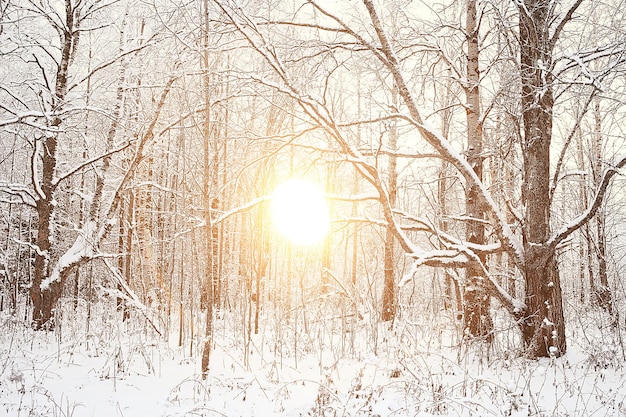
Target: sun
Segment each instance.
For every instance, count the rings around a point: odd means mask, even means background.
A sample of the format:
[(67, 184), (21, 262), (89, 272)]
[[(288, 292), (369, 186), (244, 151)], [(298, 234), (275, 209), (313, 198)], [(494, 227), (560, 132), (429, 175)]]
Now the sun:
[(271, 205), (274, 225), (282, 234), (295, 244), (302, 245), (312, 245), (322, 240), (328, 232), (330, 227), (330, 221), (329, 210), (323, 192), (310, 182), (300, 179), (291, 179), (276, 187), (271, 197)]

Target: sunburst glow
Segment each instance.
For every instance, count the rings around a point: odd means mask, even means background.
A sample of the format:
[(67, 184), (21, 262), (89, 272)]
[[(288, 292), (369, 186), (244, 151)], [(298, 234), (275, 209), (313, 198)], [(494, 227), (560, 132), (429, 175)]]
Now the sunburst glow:
[(299, 179), (290, 179), (277, 187), (272, 195), (271, 204), (274, 224), (279, 231), (295, 244), (304, 245), (314, 244), (322, 240), (329, 230), (330, 226), (329, 210), (322, 192), (319, 188), (309, 182)]

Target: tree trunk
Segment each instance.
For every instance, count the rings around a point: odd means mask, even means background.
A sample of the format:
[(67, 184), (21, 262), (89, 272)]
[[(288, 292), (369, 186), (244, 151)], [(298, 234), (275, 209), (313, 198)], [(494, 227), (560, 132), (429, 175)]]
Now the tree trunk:
[(520, 67), (522, 85), (523, 151), (523, 170), (522, 203), (525, 208), (523, 234), (523, 241), (526, 257), (521, 271), (525, 279), (525, 302), (527, 306), (525, 317), (520, 324), (528, 357), (541, 357), (564, 354), (566, 349), (565, 331), (560, 282), (555, 250), (544, 245), (550, 236), (550, 150), (554, 99), (552, 85), (553, 77), (551, 73), (553, 41), (550, 37), (550, 27), (554, 17), (550, 10), (550, 2), (543, 0), (527, 0), (519, 6), (520, 52)]
[(525, 300), (527, 307), (527, 313), (520, 325), (527, 355), (531, 358), (553, 356), (559, 356), (566, 352), (565, 325), (562, 303), (562, 292), (560, 284), (560, 278), (555, 254), (542, 246), (537, 246), (536, 249), (527, 248), (526, 268), (524, 272), (526, 279), (526, 293)]
[[(479, 86), (480, 82), (478, 26), (476, 0), (467, 1), (466, 28), (468, 46), (467, 63), (467, 84), (465, 88), (467, 103), (466, 111), (468, 147), (467, 152), (467, 159), (479, 180), (483, 181), (483, 141), (482, 122), (480, 118), (480, 95)], [(493, 325), (490, 314), (490, 297), (485, 288), (483, 282), (484, 278), (482, 268), (478, 265), (472, 264), (466, 270), (467, 281), (464, 290), (463, 304), (464, 318), (464, 335), (472, 337), (484, 337), (487, 341), (491, 341), (493, 337)], [(484, 244), (485, 240), (484, 220), (485, 215), (480, 198), (480, 192), (477, 184), (469, 184), (466, 188), (466, 210), (469, 220), (466, 227), (466, 240), (471, 243)], [(486, 260), (485, 255), (481, 255), (480, 260), (484, 265)]]
[[(42, 150), (40, 157), (42, 162), (41, 167), (42, 171), (39, 185), (41, 192), (36, 203), (36, 209), (38, 217), (36, 245), (38, 249), (35, 254), (33, 281), (30, 290), (31, 299), (33, 304), (33, 325), (35, 329), (53, 328), (54, 307), (61, 293), (60, 283), (54, 283), (47, 288), (42, 288), (42, 284), (49, 275), (50, 271), (51, 243), (53, 228), (54, 192), (56, 187), (53, 183), (57, 160), (56, 152), (58, 141), (55, 134), (47, 137), (41, 146)], [(53, 126), (57, 127), (61, 124), (61, 120), (57, 118), (52, 121)], [(37, 158), (33, 158), (33, 170), (36, 171)]]
[[(383, 321), (390, 321), (394, 319), (396, 314), (396, 295), (395, 272), (395, 259), (394, 255), (395, 237), (393, 228), (390, 224), (386, 229), (384, 245), (384, 284), (382, 304), (382, 312), (381, 317)], [(389, 160), (389, 178), (388, 183), (389, 203), (392, 208), (395, 208), (397, 197), (397, 158), (394, 154), (397, 148), (398, 131), (397, 126), (393, 124), (390, 131), (389, 146), (390, 153)], [(397, 95), (394, 89), (393, 94), (393, 101), (397, 103)]]
[[(48, 323), (53, 314), (52, 309), (56, 301), (51, 299), (49, 292), (41, 288), (41, 284), (48, 276), (50, 269), (51, 225), (53, 206), (53, 190), (52, 181), (56, 165), (56, 152), (57, 138), (52, 136), (47, 138), (41, 147), (43, 150), (41, 155), (42, 165), (42, 172), (40, 185), (42, 194), (37, 201), (36, 208), (38, 218), (36, 244), (38, 249), (35, 253), (33, 281), (30, 290), (30, 294), (33, 306), (33, 325), (35, 329), (41, 329), (47, 324), (50, 328), (54, 323)], [(33, 158), (33, 165), (37, 164), (36, 158)], [(32, 170), (36, 170), (35, 165)]]
[(205, 228), (206, 250), (207, 263), (203, 290), (201, 295), (205, 297), (206, 318), (201, 367), (203, 379), (207, 376), (209, 369), (210, 354), (213, 335), (213, 306), (214, 302), (213, 297), (214, 248), (213, 232), (214, 228), (212, 222), (212, 209), (213, 202), (210, 197), (210, 188), (211, 180), (210, 176), (212, 159), (210, 153), (210, 119), (211, 115), (210, 100), (209, 57), (208, 51), (209, 43), (209, 17), (208, 0), (204, 0), (202, 4), (204, 14), (203, 19), (203, 51), (201, 63), (201, 68), (203, 72), (204, 102), (205, 107), (204, 112), (203, 130), (204, 138), (204, 150), (205, 176), (203, 184), (203, 191), (205, 202), (206, 211), (205, 216), (206, 224)]
[[(45, 289), (41, 287), (42, 282), (47, 278), (50, 271), (51, 255), (50, 251), (53, 226), (54, 194), (56, 187), (54, 182), (57, 160), (57, 151), (58, 137), (54, 133), (49, 135), (43, 140), (40, 156), (36, 145), (32, 162), (32, 169), (35, 174), (39, 163), (38, 156), (41, 161), (41, 178), (33, 174), (33, 180), (40, 184), (32, 184), (40, 190), (36, 204), (36, 209), (38, 217), (38, 226), (36, 242), (38, 249), (35, 254), (34, 275), (30, 290), (31, 299), (33, 303), (33, 324), (35, 329), (46, 327), (51, 328), (54, 324), (52, 320), (54, 307), (61, 294), (61, 289), (56, 283)], [(67, 79), (71, 56), (71, 51), (75, 34), (73, 8), (70, 0), (65, 0), (65, 15), (66, 30), (61, 34), (61, 54), (57, 68), (54, 95), (50, 104), (54, 108), (61, 106), (64, 101), (67, 90)], [(49, 123), (51, 127), (58, 129), (62, 122), (59, 117), (55, 117)]]
[[(598, 270), (598, 286), (592, 294), (595, 298), (595, 302), (609, 313), (613, 315), (614, 309), (612, 292), (609, 285), (606, 262), (606, 243), (605, 220), (605, 210), (601, 207), (597, 212), (595, 220), (596, 226), (597, 248)], [(600, 111), (600, 103), (597, 97), (594, 104), (594, 135), (592, 135), (591, 156), (591, 161), (593, 184), (594, 191), (600, 186), (603, 169), (602, 154), (603, 143), (602, 128), (602, 121)]]
[(384, 284), (382, 304), (382, 310), (381, 319), (384, 321), (390, 321), (394, 319), (396, 311), (395, 294), (394, 254), (394, 235), (388, 226), (386, 230), (384, 246)]

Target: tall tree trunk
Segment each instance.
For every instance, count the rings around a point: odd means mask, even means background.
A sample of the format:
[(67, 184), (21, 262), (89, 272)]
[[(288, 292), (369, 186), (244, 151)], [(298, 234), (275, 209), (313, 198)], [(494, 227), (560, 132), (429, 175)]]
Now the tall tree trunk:
[[(483, 181), (483, 137), (480, 107), (480, 95), (479, 86), (480, 82), (478, 25), (477, 16), (476, 0), (468, 0), (466, 14), (467, 52), (467, 84), (465, 88), (467, 103), (466, 109), (467, 131), (467, 159), (479, 180)], [(479, 265), (471, 264), (466, 271), (467, 280), (464, 290), (463, 306), (464, 316), (464, 334), (468, 336), (475, 336), (484, 337), (490, 342), (493, 337), (493, 325), (490, 314), (490, 297), (483, 284), (484, 279), (482, 269)], [(466, 230), (466, 241), (477, 244), (485, 244), (484, 220), (485, 216), (477, 184), (469, 184), (466, 188), (466, 212), (470, 219), (467, 223)], [(485, 255), (481, 255), (480, 260), (484, 265), (486, 260)]]
[[(598, 211), (595, 218), (597, 245), (596, 252), (598, 263), (598, 285), (594, 292), (595, 302), (607, 311), (612, 314), (614, 310), (612, 292), (609, 285), (606, 262), (606, 243), (605, 220), (605, 211), (602, 206)], [(594, 134), (592, 135), (591, 154), (591, 161), (593, 184), (593, 190), (597, 189), (600, 185), (603, 170), (602, 155), (603, 142), (602, 129), (602, 121), (600, 111), (600, 103), (597, 97), (594, 104)]]
[[(384, 283), (382, 305), (382, 313), (381, 317), (383, 321), (390, 321), (394, 319), (396, 314), (396, 294), (395, 271), (395, 258), (394, 254), (395, 240), (395, 236), (392, 225), (388, 225), (385, 232), (384, 251)], [(397, 158), (395, 154), (397, 148), (398, 132), (395, 122), (391, 127), (389, 138), (389, 149), (390, 153), (389, 160), (389, 178), (388, 183), (389, 203), (391, 207), (396, 208), (397, 192)], [(394, 89), (393, 94), (393, 101), (397, 103), (397, 94)]]
[(552, 53), (554, 40), (550, 36), (550, 28), (554, 18), (549, 0), (525, 0), (519, 7), (520, 57), (522, 89), (523, 149), (523, 170), (522, 203), (525, 208), (523, 234), (523, 242), (526, 258), (521, 271), (525, 279), (525, 301), (527, 308), (526, 315), (520, 325), (528, 357), (542, 357), (562, 354), (566, 351), (565, 328), (560, 281), (555, 250), (545, 244), (550, 236), (550, 146), (552, 137), (553, 97)]
[[(463, 309), (463, 299), (458, 279), (452, 274), (448, 268), (444, 269), (444, 283), (445, 293), (443, 305), (445, 309), (454, 309), (455, 316), (460, 320)], [(440, 225), (441, 230), (447, 233), (449, 230), (449, 222), (447, 218), (447, 210), (446, 197), (448, 190), (448, 185), (447, 176), (449, 175), (448, 168), (448, 163), (444, 160), (439, 171), (438, 176), (437, 191), (439, 208), (441, 220)], [(443, 129), (445, 135), (447, 128)]]
[[(331, 245), (332, 243), (330, 230), (329, 232), (325, 237), (322, 245), (321, 268), (321, 291), (325, 294), (329, 288), (329, 280), (331, 268)], [(330, 194), (334, 194), (334, 189), (333, 185), (336, 181), (336, 170), (334, 166), (334, 162), (329, 161), (326, 170), (326, 176), (325, 193)], [(329, 208), (331, 212), (333, 211), (332, 202), (329, 203)]]
[(213, 279), (214, 263), (215, 259), (214, 254), (214, 244), (213, 235), (214, 229), (212, 219), (212, 201), (210, 197), (210, 188), (211, 180), (210, 176), (212, 159), (210, 153), (210, 119), (211, 115), (210, 100), (209, 55), (208, 49), (209, 45), (209, 39), (210, 21), (209, 17), (208, 0), (203, 0), (203, 49), (201, 65), (203, 76), (204, 100), (205, 109), (203, 122), (204, 146), (205, 178), (203, 184), (203, 193), (205, 200), (205, 205), (206, 211), (205, 215), (206, 227), (205, 226), (206, 251), (207, 261), (203, 295), (206, 297), (205, 303), (206, 311), (205, 336), (203, 344), (203, 349), (201, 367), (203, 378), (207, 376), (209, 369), (209, 363), (213, 333)]
[[(42, 288), (42, 284), (49, 274), (51, 261), (51, 241), (53, 230), (54, 193), (56, 188), (54, 181), (57, 162), (57, 152), (58, 138), (56, 133), (48, 133), (39, 146), (35, 146), (34, 155), (32, 160), (33, 180), (38, 193), (36, 208), (38, 219), (36, 244), (38, 249), (35, 255), (33, 280), (30, 290), (31, 299), (33, 303), (33, 324), (35, 329), (46, 327), (50, 328), (54, 326), (52, 319), (54, 306), (61, 295), (62, 286), (60, 282), (56, 281), (46, 288)], [(71, 57), (72, 46), (76, 35), (74, 21), (74, 12), (71, 0), (65, 0), (65, 29), (61, 36), (61, 54), (57, 68), (54, 95), (50, 106), (56, 110), (63, 105), (67, 90), (67, 80)], [(54, 117), (48, 124), (58, 130), (62, 122), (61, 117)], [(41, 176), (37, 176), (37, 170), (41, 160)]]
[[(593, 245), (593, 240), (590, 233), (589, 224), (585, 224), (580, 231), (580, 236), (579, 255), (580, 259), (579, 276), (580, 289), (579, 298), (581, 303), (587, 302), (588, 294), (595, 294), (595, 283), (593, 279), (593, 261), (591, 256)], [(586, 171), (583, 137), (582, 131), (579, 128), (576, 133), (577, 157), (577, 168), (582, 172)], [(588, 206), (588, 186), (586, 176), (581, 176), (579, 182), (579, 204), (578, 211), (581, 212)], [(587, 282), (589, 285), (588, 289), (586, 286)]]

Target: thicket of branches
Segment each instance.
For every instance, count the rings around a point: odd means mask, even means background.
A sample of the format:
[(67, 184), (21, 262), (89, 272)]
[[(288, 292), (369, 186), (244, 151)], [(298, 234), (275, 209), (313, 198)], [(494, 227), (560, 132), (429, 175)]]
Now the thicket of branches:
[[(246, 347), (251, 334), (271, 322), (285, 341), (287, 332), (310, 332), (317, 319), (331, 320), (346, 350), (346, 329), (364, 328), (375, 341), (378, 323), (405, 320), (458, 329), (457, 342), (472, 340), (504, 344), (504, 350), (535, 357), (561, 355), (567, 349), (567, 319), (579, 302), (602, 310), (615, 328), (622, 328), (622, 178), (626, 36), (620, 2), (551, 1), (422, 3), (406, 1), (322, 3), (207, 0), (183, 5), (165, 2), (10, 0), (0, 6), (0, 207), (2, 215), (0, 251), (0, 310), (13, 313), (41, 329), (53, 329), (62, 320), (56, 312), (72, 309), (91, 320), (92, 305), (105, 305), (122, 320), (144, 319), (156, 333), (203, 351), (206, 370), (214, 335), (213, 322), (231, 314), (238, 318), (237, 336)], [(319, 247), (301, 248), (277, 236), (270, 221), (268, 201), (275, 185), (294, 175), (325, 185), (334, 220), (331, 233)]]

